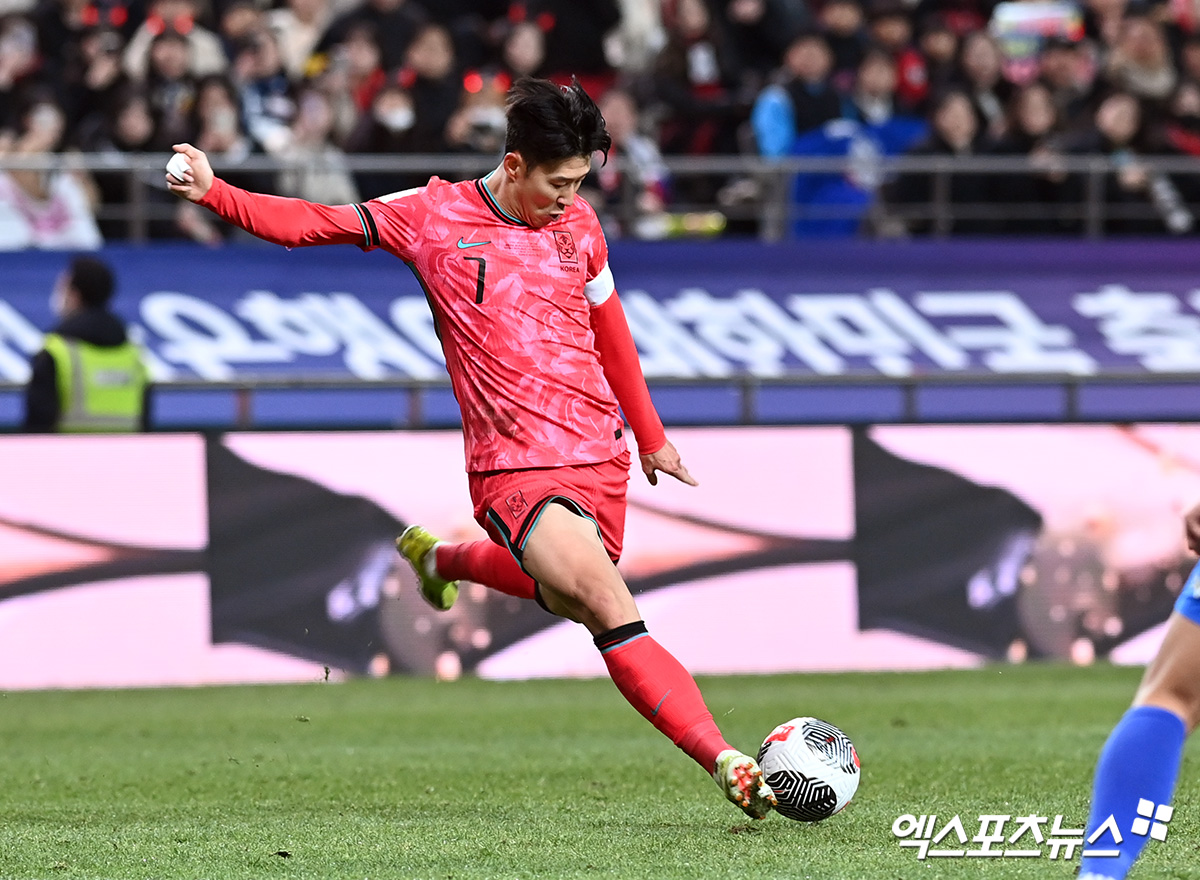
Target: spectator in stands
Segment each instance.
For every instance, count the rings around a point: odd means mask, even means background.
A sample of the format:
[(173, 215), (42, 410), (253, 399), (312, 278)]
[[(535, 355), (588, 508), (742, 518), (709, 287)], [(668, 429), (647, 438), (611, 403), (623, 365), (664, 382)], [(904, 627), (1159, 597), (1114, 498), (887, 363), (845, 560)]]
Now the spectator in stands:
[[(935, 174), (927, 172), (907, 172), (900, 175), (889, 187), (891, 205), (901, 210), (907, 231), (916, 234), (976, 234), (994, 231), (995, 224), (979, 214), (986, 212), (991, 195), (990, 182), (985, 175), (974, 173), (952, 173), (949, 178), (946, 215), (938, 216), (939, 207), (935, 203)], [(935, 98), (930, 111), (931, 133), (926, 140), (909, 152), (916, 157), (958, 157), (978, 154), (982, 139), (975, 107), (967, 94), (960, 90), (950, 90)]]
[(1200, 82), (1200, 30), (1185, 37), (1179, 49), (1179, 58), (1178, 71), (1182, 79)]
[(352, 86), (348, 58), (345, 52), (340, 49), (330, 53), (317, 53), (311, 56), (309, 68), (312, 78), (318, 83), (329, 99), (334, 115), (334, 140), (342, 145), (354, 130), (363, 114), (357, 102), (357, 96)]
[[(102, 117), (88, 117), (81, 126), (78, 135), (78, 143), (83, 150), (100, 154), (113, 154), (114, 164), (118, 161), (116, 154), (150, 151), (154, 132), (154, 118), (151, 112), (150, 103), (144, 84), (125, 82), (118, 89)], [(109, 202), (106, 190), (104, 202)]]
[[(1161, 141), (1170, 153), (1181, 156), (1200, 157), (1200, 83), (1190, 80), (1183, 80), (1176, 89), (1169, 102), (1166, 116), (1162, 125)], [(1194, 216), (1200, 207), (1200, 175), (1174, 175), (1173, 180)]]
[[(29, 20), (34, 30), (41, 74), (48, 83), (59, 83), (68, 88), (82, 78), (82, 71), (88, 64), (83, 58), (82, 43), (86, 34), (102, 30), (115, 32), (119, 45), (124, 45), (125, 38), (119, 29), (126, 23), (127, 11), (124, 7), (109, 7), (84, 0), (41, 0), (32, 11)], [(68, 120), (79, 118), (68, 112)]]
[[(369, 113), (360, 118), (359, 123), (347, 141), (347, 150), (351, 152), (378, 153), (405, 153), (412, 152), (413, 131), (416, 120), (415, 103), (411, 95), (395, 78), (387, 82), (376, 94)], [(385, 187), (362, 187), (364, 191), (376, 192), (393, 191)]]
[(380, 66), (386, 71), (394, 70), (402, 64), (405, 51), (427, 17), (423, 9), (411, 0), (366, 0), (362, 4), (337, 17), (318, 43), (317, 52), (330, 52), (338, 45), (346, 42), (352, 30), (357, 29), (359, 33), (369, 32), (374, 34), (381, 54)]
[(220, 38), (200, 23), (195, 0), (153, 0), (149, 13), (129, 41), (124, 53), (123, 61), (127, 75), (136, 81), (144, 81), (148, 74), (150, 47), (155, 37), (170, 29), (185, 36), (189, 44), (189, 74), (196, 79), (212, 74), (225, 73), (229, 63)]
[(923, 104), (929, 89), (929, 74), (925, 58), (913, 44), (913, 25), (910, 13), (901, 0), (878, 0), (869, 10), (868, 34), (872, 43), (890, 54), (895, 62), (897, 78), (896, 98), (906, 107), (917, 108)]
[[(1155, 151), (1150, 127), (1146, 125), (1142, 105), (1135, 96), (1127, 92), (1115, 92), (1103, 100), (1094, 114), (1092, 125), (1067, 144), (1072, 153), (1108, 155), (1117, 165), (1118, 171), (1106, 176), (1104, 194), (1105, 232), (1112, 234), (1161, 234), (1165, 232), (1180, 234), (1190, 231), (1196, 223), (1172, 179), (1149, 168), (1142, 157)], [(1068, 177), (1067, 196), (1074, 202), (1081, 202), (1086, 184), (1081, 174)]]
[(333, 62), (335, 67), (340, 66), (344, 69), (345, 83), (357, 111), (360, 115), (369, 111), (376, 94), (386, 81), (389, 67), (385, 68), (380, 36), (373, 25), (366, 21), (360, 21), (350, 26), (345, 33), (344, 39), (333, 49)]
[[(279, 194), (328, 205), (354, 204), (361, 200), (353, 177), (348, 170), (345, 153), (332, 142), (334, 115), (329, 99), (318, 87), (308, 86), (301, 90), (298, 100), (298, 111), (292, 126), (292, 136), (288, 145), (280, 156), (290, 163), (280, 174), (276, 190)], [(372, 197), (383, 193), (373, 192)]]
[[(124, 170), (124, 154), (151, 151), (155, 124), (144, 85), (127, 82), (117, 90), (111, 103), (102, 115), (93, 115), (82, 122), (74, 139), (80, 148), (113, 165), (112, 172), (101, 168), (93, 172), (99, 204), (115, 213), (128, 211), (134, 194), (130, 192), (129, 174)], [(130, 237), (132, 228), (128, 220), (112, 217), (98, 219), (99, 228), (105, 240), (118, 240)], [(157, 219), (149, 224), (148, 233), (153, 238), (174, 236), (174, 223)], [(138, 195), (156, 204), (167, 205), (169, 201), (160, 198), (161, 187), (144, 188)]]
[(842, 102), (842, 118), (849, 119), (868, 125), (882, 125), (889, 122), (896, 116), (910, 113), (912, 108), (900, 104), (897, 94), (899, 80), (895, 58), (881, 47), (874, 47), (867, 50), (859, 64), (853, 85)]
[(463, 69), (478, 69), (495, 60), (491, 52), (492, 38), (499, 22), (506, 22), (510, 0), (413, 0), (420, 5), (426, 18), (444, 27), (451, 35), (456, 58)]
[(993, 138), (998, 137), (1003, 133), (1006, 120), (1005, 107), (1012, 93), (1012, 86), (1003, 76), (1002, 57), (999, 47), (991, 35), (985, 31), (981, 30), (970, 33), (964, 37), (961, 47), (959, 62), (960, 81), (965, 93), (969, 96), (978, 119), (980, 131)]
[(818, 14), (818, 23), (831, 49), (833, 60), (830, 76), (832, 84), (840, 91), (844, 91), (852, 85), (859, 64), (865, 52), (868, 40), (865, 17), (859, 0), (825, 0)]
[(788, 44), (803, 30), (812, 29), (815, 25), (807, 5), (801, 0), (717, 0), (716, 6), (720, 10), (722, 26), (728, 35), (732, 50), (736, 53), (744, 77), (750, 77), (749, 86), (757, 90), (762, 88), (770, 74), (779, 67)]
[(1117, 44), (1124, 26), (1124, 21), (1130, 0), (1083, 0), (1085, 36), (1096, 45), (1101, 60), (1106, 58), (1108, 51)]
[(191, 123), (197, 87), (190, 73), (190, 57), (191, 45), (186, 37), (173, 29), (167, 29), (154, 38), (150, 47), (146, 88), (155, 122), (155, 135), (151, 143), (153, 150), (168, 151), (173, 144), (192, 140)]
[(943, 94), (957, 78), (957, 62), (959, 51), (959, 38), (956, 32), (950, 28), (945, 19), (939, 15), (931, 15), (924, 19), (919, 29), (918, 48), (925, 61), (928, 84), (925, 99), (932, 94)]
[(533, 22), (545, 36), (544, 69), (559, 83), (566, 84), (576, 75), (589, 94), (599, 95), (614, 82), (614, 71), (605, 53), (604, 39), (616, 29), (622, 17), (618, 0), (517, 0), (509, 5), (509, 21)]
[(994, 202), (1009, 206), (1010, 216), (997, 231), (1025, 234), (1064, 234), (1078, 230), (1078, 222), (1055, 213), (1062, 204), (1066, 175), (1059, 166), (1060, 145), (1057, 140), (1060, 133), (1060, 118), (1049, 88), (1037, 80), (1018, 88), (1008, 104), (1008, 123), (1004, 134), (989, 145), (988, 153), (1002, 156), (1028, 156), (1033, 166), (1028, 172), (1001, 174), (991, 179)]
[(1200, 157), (1200, 83), (1190, 80), (1184, 80), (1178, 85), (1169, 102), (1167, 115), (1164, 121), (1162, 141), (1173, 151), (1182, 155)]
[(612, 88), (601, 97), (598, 103), (612, 141), (607, 163), (596, 162), (586, 185), (598, 190), (593, 206), (599, 214), (607, 235), (611, 237), (627, 236), (645, 239), (663, 238), (670, 232), (671, 220), (666, 211), (669, 192), (667, 171), (654, 139), (640, 131), (638, 107), (632, 95), (624, 89)]
[[(346, 140), (346, 152), (360, 154), (401, 154), (415, 152), (417, 115), (414, 98), (394, 77), (376, 94), (369, 112), (361, 116), (356, 127)], [(429, 175), (374, 170), (357, 172), (354, 177), (357, 189), (368, 198), (421, 185), (428, 179)]]
[(396, 80), (411, 95), (415, 117), (412, 130), (411, 150), (421, 153), (438, 153), (447, 151), (446, 126), (459, 104), (463, 88), (457, 67), (453, 44), (449, 30), (438, 24), (428, 24), (419, 31), (405, 55), (405, 63)]
[(1130, 15), (1123, 23), (1116, 43), (1108, 54), (1104, 68), (1104, 75), (1108, 82), (1118, 89), (1128, 92), (1140, 99), (1164, 102), (1170, 96), (1177, 82), (1176, 70), (1162, 26), (1145, 15)]
[(791, 150), (794, 155), (812, 157), (843, 157), (850, 160), (846, 173), (799, 173), (794, 179), (792, 189), (795, 218), (791, 232), (801, 238), (855, 235), (871, 213), (882, 181), (880, 159), (905, 153), (928, 134), (928, 127), (924, 121), (900, 108), (896, 99), (897, 75), (895, 62), (891, 54), (879, 47), (870, 48), (859, 65), (854, 86), (846, 99), (843, 118), (829, 122), (796, 138)]
[[(193, 123), (196, 134), (194, 143), (208, 155), (214, 166), (224, 163), (237, 163), (250, 156), (254, 147), (251, 140), (242, 127), (237, 90), (227, 77), (214, 75), (206, 78), (198, 84)], [(222, 171), (223, 176), (229, 172)]]
[(78, 54), (73, 63), (64, 68), (61, 84), (64, 113), (69, 121), (70, 141), (78, 145), (78, 134), (89, 127), (93, 128), (101, 122), (105, 113), (127, 80), (120, 62), (124, 41), (119, 31), (109, 27), (88, 29), (79, 37)]
[(85, 33), (97, 30), (116, 30), (120, 35), (123, 44), (145, 17), (144, 4), (139, 0), (128, 2), (120, 0), (39, 0), (31, 16), (36, 27), (38, 52), (49, 64), (48, 75), (56, 79), (65, 67), (75, 63), (78, 44)]
[(257, 0), (230, 0), (223, 7), (219, 19), (218, 30), (226, 57), (230, 59), (234, 57), (239, 49), (256, 32), (266, 25), (266, 17)]
[(510, 80), (514, 81), (522, 76), (546, 77), (546, 36), (538, 24), (532, 21), (521, 21), (512, 26), (505, 37), (501, 47), (503, 70)]
[(144, 429), (147, 415), (146, 397), (147, 371), (138, 348), (129, 341), (124, 322), (109, 309), (115, 286), (112, 270), (106, 263), (92, 256), (75, 257), (56, 281), (50, 304), (60, 321), (46, 337), (43, 349), (32, 358), (30, 379), (26, 387), (24, 429), (30, 432), (125, 432)]
[(464, 76), (464, 89), (460, 105), (447, 123), (446, 140), (452, 150), (489, 154), (496, 154), (503, 146), (506, 128), (505, 102), (510, 82), (506, 76), (498, 74), (483, 74), (473, 70)]
[[(95, 250), (103, 241), (93, 213), (97, 193), (85, 172), (74, 170), (10, 170), (0, 172), (0, 250), (49, 249)], [(18, 133), (0, 151), (0, 158), (45, 157), (60, 150), (65, 129), (65, 119), (51, 92), (42, 92), (35, 98), (21, 115)]]
[(1059, 37), (1049, 39), (1044, 43), (1039, 55), (1039, 76), (1049, 90), (1061, 124), (1065, 128), (1081, 116), (1092, 99), (1094, 87), (1095, 67), (1085, 56), (1086, 49), (1082, 43)]
[(824, 36), (818, 33), (808, 32), (797, 37), (786, 50), (782, 67), (775, 77), (776, 81), (761, 92), (754, 105), (751, 116), (753, 130), (759, 153), (769, 157), (780, 157), (788, 154), (796, 137), (842, 115), (841, 99), (829, 83), (833, 60), (832, 53)]
[(654, 64), (652, 112), (659, 120), (659, 143), (664, 153), (696, 155), (739, 152), (738, 129), (748, 116), (748, 102), (740, 92), (740, 73), (736, 58), (720, 25), (712, 16), (704, 0), (671, 0), (663, 8), (667, 42)]
[(283, 68), (282, 61), (273, 33), (265, 27), (251, 36), (235, 59), (235, 81), (238, 85), (242, 114), (247, 131), (257, 147), (271, 154), (278, 154), (287, 147), (291, 139), (291, 125), (295, 117), (296, 108), (291, 85)]
[(42, 61), (38, 51), (36, 30), (32, 22), (23, 16), (15, 16), (0, 21), (0, 129), (14, 129), (20, 125), (19, 115), (33, 93), (42, 90), (44, 81), (41, 71)]
[(333, 16), (330, 0), (287, 0), (286, 5), (270, 10), (266, 13), (266, 24), (275, 36), (283, 61), (285, 71), (292, 81), (297, 82), (304, 78), (309, 69), (310, 60), (323, 34), (329, 26)]

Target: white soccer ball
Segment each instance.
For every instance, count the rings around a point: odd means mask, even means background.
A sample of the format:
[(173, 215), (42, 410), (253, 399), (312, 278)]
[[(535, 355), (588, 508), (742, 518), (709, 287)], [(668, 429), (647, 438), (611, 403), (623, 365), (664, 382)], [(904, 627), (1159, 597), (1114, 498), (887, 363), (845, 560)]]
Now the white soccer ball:
[(184, 174), (190, 170), (190, 164), (187, 157), (181, 153), (174, 153), (170, 158), (167, 164), (166, 169), (169, 174), (181, 183), (184, 183)]
[(860, 779), (860, 763), (855, 747), (847, 735), (837, 727), (814, 717), (799, 717), (778, 726), (765, 738), (757, 758), (765, 779), (777, 797), (777, 812), (792, 820), (814, 822), (832, 816), (845, 807), (857, 791)]

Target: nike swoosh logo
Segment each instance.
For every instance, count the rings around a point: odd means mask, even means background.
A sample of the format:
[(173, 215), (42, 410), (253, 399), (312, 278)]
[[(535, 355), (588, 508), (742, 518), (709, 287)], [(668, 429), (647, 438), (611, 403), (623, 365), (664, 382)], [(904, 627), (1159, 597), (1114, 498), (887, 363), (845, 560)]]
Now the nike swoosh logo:
[(669, 689), (663, 696), (655, 707), (652, 711), (652, 716), (657, 716), (658, 713), (666, 699), (669, 696), (673, 689)]
[(461, 236), (457, 243), (457, 248), (462, 249), (471, 248), (489, 244), (491, 241), (465, 242)]

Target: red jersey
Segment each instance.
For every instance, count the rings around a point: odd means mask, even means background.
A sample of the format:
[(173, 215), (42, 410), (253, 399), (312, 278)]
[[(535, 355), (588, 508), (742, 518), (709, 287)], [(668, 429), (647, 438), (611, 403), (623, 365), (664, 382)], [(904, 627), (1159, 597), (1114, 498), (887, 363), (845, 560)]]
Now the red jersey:
[(591, 305), (603, 302), (614, 290), (604, 237), (593, 209), (580, 197), (557, 220), (537, 230), (502, 211), (482, 180), (447, 183), (435, 177), (426, 186), (365, 203), (378, 229), (378, 245), (404, 260), (417, 276), (430, 299), (463, 423), (468, 472), (590, 463), (611, 459), (625, 448), (616, 400), (601, 370), (589, 318)]
[[(234, 222), (270, 240), (299, 245), (352, 241), (367, 250), (381, 247), (405, 261), (420, 280), (432, 308), (463, 423), (467, 471), (476, 472), (593, 463), (612, 459), (626, 448), (617, 400), (603, 371), (591, 323), (592, 311), (614, 295), (614, 282), (607, 264), (607, 246), (594, 210), (580, 197), (557, 220), (535, 230), (502, 210), (482, 180), (449, 183), (434, 177), (426, 186), (386, 196), (360, 205), (329, 207), (245, 193), (218, 180), (201, 203)], [(654, 415), (645, 433), (658, 448), (661, 424)]]

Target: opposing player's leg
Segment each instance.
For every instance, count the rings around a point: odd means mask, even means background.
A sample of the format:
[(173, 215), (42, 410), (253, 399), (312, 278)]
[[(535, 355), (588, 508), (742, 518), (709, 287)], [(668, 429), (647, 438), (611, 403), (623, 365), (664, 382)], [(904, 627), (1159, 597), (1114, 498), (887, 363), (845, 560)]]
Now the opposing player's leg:
[(630, 592), (609, 556), (594, 521), (560, 503), (549, 503), (540, 510), (538, 519), (524, 540), (522, 560), (525, 569), (537, 580), (543, 604), (553, 612), (583, 623), (590, 631), (617, 688), (636, 710), (713, 776), (727, 797), (753, 818), (765, 818), (776, 800), (754, 759), (735, 750), (724, 740), (691, 674), (649, 635)]
[(1155, 658), (1148, 667), (1132, 705), (1113, 730), (1102, 751), (1096, 768), (1086, 840), (1112, 816), (1124, 839), (1114, 847), (1109, 834), (1096, 842), (1096, 848), (1119, 848), (1118, 857), (1084, 857), (1079, 875), (1097, 880), (1120, 880), (1124, 878), (1148, 841), (1148, 834), (1131, 833), (1135, 819), (1148, 819), (1147, 827), (1167, 813), (1159, 811), (1172, 800), (1184, 743), (1188, 734), (1200, 723), (1200, 596), (1200, 565), (1190, 575), (1168, 623), (1166, 635)]
[(536, 582), (523, 571), (508, 549), (486, 540), (454, 544), (441, 541), (421, 526), (410, 526), (397, 540), (397, 549), (409, 561), (418, 577), (421, 594), (436, 610), (447, 610), (454, 605), (458, 594), (458, 580), (468, 580), (519, 598), (534, 599)]

